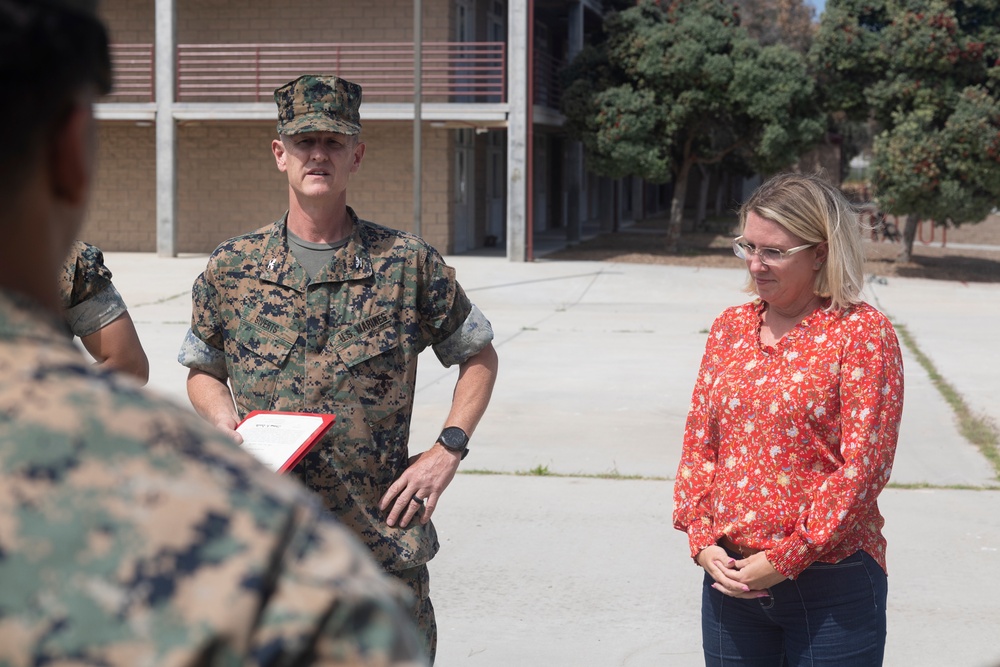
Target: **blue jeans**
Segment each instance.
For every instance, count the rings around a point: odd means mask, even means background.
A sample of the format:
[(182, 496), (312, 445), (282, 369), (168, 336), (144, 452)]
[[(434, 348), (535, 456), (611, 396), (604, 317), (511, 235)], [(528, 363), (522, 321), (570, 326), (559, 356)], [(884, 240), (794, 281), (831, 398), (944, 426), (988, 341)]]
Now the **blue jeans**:
[(706, 573), (703, 587), (702, 610), (703, 648), (707, 667), (869, 667), (882, 665), (886, 635), (887, 578), (883, 570), (867, 553), (859, 551), (836, 564), (814, 563), (796, 579), (784, 581), (770, 589), (770, 597), (744, 600), (730, 597), (711, 588), (713, 581)]

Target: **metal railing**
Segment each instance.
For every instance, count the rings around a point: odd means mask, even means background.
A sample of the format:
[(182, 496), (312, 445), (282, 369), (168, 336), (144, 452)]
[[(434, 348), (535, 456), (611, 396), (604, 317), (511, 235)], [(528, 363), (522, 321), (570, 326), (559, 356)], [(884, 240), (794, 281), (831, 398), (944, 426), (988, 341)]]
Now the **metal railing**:
[[(270, 101), (275, 88), (304, 73), (332, 73), (362, 84), (368, 102), (412, 100), (413, 92), (413, 43), (306, 43), (297, 44), (181, 44), (177, 50), (177, 101)], [(506, 45), (502, 42), (438, 42), (423, 44), (423, 101), (499, 103), (506, 101)], [(108, 102), (150, 102), (155, 100), (153, 44), (112, 44), (111, 49), (114, 83)], [(547, 53), (535, 53), (535, 104), (558, 108), (561, 94), (557, 73), (561, 63)]]
[(534, 77), (534, 103), (554, 109), (560, 109), (562, 91), (559, 76), (559, 71), (564, 64), (554, 56), (546, 52), (536, 50), (533, 67)]
[[(357, 82), (363, 87), (365, 100), (371, 102), (413, 99), (414, 51), (412, 43), (384, 43), (193, 44), (179, 44), (177, 50), (177, 100), (183, 102), (204, 100), (253, 101), (271, 101), (274, 89), (302, 74), (333, 74)], [(503, 102), (506, 98), (506, 45), (502, 42), (425, 42), (422, 46), (422, 100), (430, 102)]]
[(113, 78), (112, 92), (108, 96), (108, 101), (114, 102), (137, 101), (147, 102), (154, 100), (154, 61), (152, 44), (111, 44), (110, 50)]

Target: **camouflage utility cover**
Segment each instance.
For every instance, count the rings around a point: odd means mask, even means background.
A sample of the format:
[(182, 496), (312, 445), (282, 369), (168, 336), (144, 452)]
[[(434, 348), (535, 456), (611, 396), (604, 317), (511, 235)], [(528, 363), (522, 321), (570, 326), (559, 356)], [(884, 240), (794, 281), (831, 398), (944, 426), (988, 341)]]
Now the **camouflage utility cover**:
[(99, 248), (81, 241), (75, 241), (63, 265), (59, 278), (59, 289), (66, 322), (73, 334), (80, 337), (89, 335), (105, 327), (127, 311), (126, 304), (112, 282), (112, 273), (104, 263), (103, 253)]
[(278, 134), (291, 135), (309, 132), (325, 131), (357, 136), (361, 131), (360, 110), (362, 90), (359, 85), (334, 76), (304, 75), (275, 90), (274, 98), (278, 108)]
[[(433, 525), (413, 522), (406, 528), (388, 527), (377, 501), (407, 466), (409, 430), (418, 354), (431, 344), (436, 349), (467, 321), (473, 308), (450, 268), (433, 248), (415, 236), (362, 221), (349, 209), (355, 225), (351, 238), (311, 283), (288, 249), (284, 220), (222, 244), (212, 255), (207, 268), (194, 284), (192, 328), (178, 358), (183, 364), (229, 380), (241, 419), (251, 410), (305, 411), (336, 414), (337, 420), (320, 445), (293, 470), (309, 487), (320, 494), (328, 507), (366, 543), (386, 570), (397, 571), (426, 563), (439, 548)], [(485, 346), (493, 336), (487, 321), (478, 337), (454, 361), (461, 361)]]
[(326, 665), (423, 665), (413, 627), (396, 600), (401, 590), (383, 578), (356, 538), (326, 518), (313, 496), (289, 479), (276, 476), (190, 413), (149, 395), (118, 375), (94, 369), (74, 347), (56, 319), (16, 293), (0, 292), (0, 556), (0, 664), (141, 666), (305, 664)]

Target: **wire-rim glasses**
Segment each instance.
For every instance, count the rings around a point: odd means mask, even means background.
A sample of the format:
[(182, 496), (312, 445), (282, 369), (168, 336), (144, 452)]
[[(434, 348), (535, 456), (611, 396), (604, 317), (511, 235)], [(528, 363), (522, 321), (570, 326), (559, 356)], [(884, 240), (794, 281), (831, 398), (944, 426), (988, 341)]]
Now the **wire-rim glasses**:
[(810, 243), (791, 248), (787, 250), (782, 250), (775, 248), (757, 248), (752, 245), (745, 242), (741, 236), (733, 240), (733, 250), (735, 255), (741, 259), (745, 260), (749, 260), (755, 253), (764, 265), (773, 265), (781, 263), (783, 260), (796, 253), (806, 249), (819, 245), (818, 243)]

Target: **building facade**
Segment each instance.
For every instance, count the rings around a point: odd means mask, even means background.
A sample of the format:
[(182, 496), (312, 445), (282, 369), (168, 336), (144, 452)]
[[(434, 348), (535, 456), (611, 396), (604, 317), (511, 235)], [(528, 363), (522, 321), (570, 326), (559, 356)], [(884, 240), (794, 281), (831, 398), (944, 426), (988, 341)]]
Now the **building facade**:
[[(624, 218), (642, 217), (642, 203), (651, 199), (640, 182), (612, 182), (586, 174), (582, 147), (564, 138), (557, 70), (581, 48), (588, 32), (599, 28), (603, 9), (597, 0), (374, 0), (362, 3), (326, 0), (103, 0), (101, 8), (109, 27), (116, 78), (113, 94), (96, 107), (100, 126), (100, 168), (84, 238), (108, 251), (154, 251), (162, 255), (209, 252), (225, 239), (258, 228), (282, 216), (287, 205), (287, 183), (269, 152), (277, 121), (272, 89), (302, 74), (336, 74), (362, 84), (364, 92), (361, 114), (367, 150), (363, 166), (352, 182), (348, 202), (364, 219), (420, 234), (445, 254), (496, 245), (515, 261), (532, 259), (534, 238), (548, 234), (578, 240), (584, 228), (610, 224), (612, 201), (619, 202)], [(419, 105), (415, 103), (416, 52), (420, 51)]]

